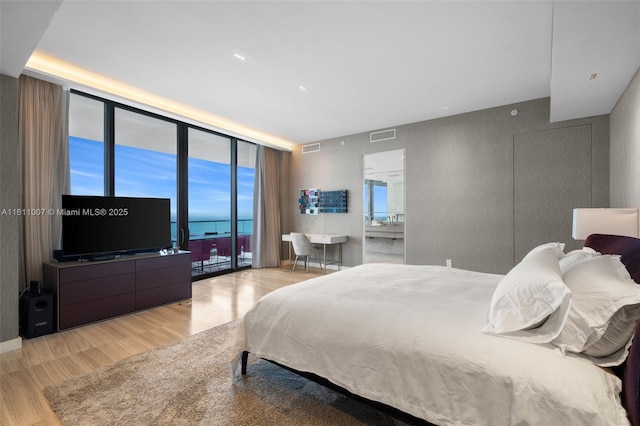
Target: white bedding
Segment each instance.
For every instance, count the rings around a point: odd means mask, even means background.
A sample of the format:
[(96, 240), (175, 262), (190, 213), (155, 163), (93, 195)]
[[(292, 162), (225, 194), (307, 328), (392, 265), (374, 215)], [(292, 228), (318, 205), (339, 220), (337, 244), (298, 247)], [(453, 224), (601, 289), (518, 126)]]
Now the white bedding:
[(550, 345), (537, 345), (484, 334), (480, 331), (486, 324), (489, 305), (494, 289), (503, 276), (435, 266), (367, 264), (279, 289), (263, 297), (241, 322), (231, 367), (237, 372), (240, 354), (244, 350), (301, 371), (315, 373), (360, 396), (387, 404), (437, 425), (629, 425), (619, 398), (621, 383), (618, 378), (581, 357), (572, 355), (563, 356)]

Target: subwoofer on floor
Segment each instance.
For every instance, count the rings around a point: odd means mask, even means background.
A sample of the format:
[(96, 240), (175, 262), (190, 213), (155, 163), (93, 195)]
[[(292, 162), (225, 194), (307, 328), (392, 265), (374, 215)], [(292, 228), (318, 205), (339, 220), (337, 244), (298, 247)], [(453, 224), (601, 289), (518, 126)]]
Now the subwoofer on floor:
[(54, 318), (54, 295), (49, 293), (44, 293), (34, 294), (31, 292), (26, 292), (21, 296), (19, 305), (20, 325), (20, 335), (26, 338), (32, 338), (53, 333), (55, 329)]

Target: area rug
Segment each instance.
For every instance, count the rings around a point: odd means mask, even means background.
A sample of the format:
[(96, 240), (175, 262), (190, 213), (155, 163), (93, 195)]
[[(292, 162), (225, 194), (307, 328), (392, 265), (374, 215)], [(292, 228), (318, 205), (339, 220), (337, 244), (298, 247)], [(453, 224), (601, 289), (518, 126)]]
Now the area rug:
[(270, 363), (250, 356), (247, 376), (230, 379), (228, 361), (238, 322), (234, 321), (190, 337), (170, 346), (158, 348), (131, 357), (83, 376), (48, 387), (44, 391), (59, 419), (63, 425), (327, 425), (403, 425), (406, 424), (358, 401), (335, 392)]

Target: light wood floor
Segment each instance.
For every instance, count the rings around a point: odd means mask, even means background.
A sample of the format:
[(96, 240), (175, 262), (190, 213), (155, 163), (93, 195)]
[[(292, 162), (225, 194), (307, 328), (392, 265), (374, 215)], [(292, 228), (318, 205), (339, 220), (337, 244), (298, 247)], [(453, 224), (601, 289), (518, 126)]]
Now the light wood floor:
[(252, 269), (194, 282), (192, 299), (53, 334), (32, 339), (24, 339), (21, 349), (0, 354), (0, 422), (3, 426), (18, 425), (59, 425), (58, 421), (42, 391), (46, 387), (70, 378), (82, 375), (135, 354), (160, 346), (167, 345), (194, 334), (241, 317), (263, 295), (281, 287), (320, 275), (320, 270), (311, 268), (308, 273), (302, 268), (292, 272), (286, 267), (263, 269)]

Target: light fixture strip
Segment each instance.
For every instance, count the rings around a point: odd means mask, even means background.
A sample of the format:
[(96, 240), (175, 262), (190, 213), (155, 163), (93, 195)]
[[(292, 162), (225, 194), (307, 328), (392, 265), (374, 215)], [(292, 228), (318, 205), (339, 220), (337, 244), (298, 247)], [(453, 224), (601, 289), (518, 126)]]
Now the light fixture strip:
[(285, 139), (255, 130), (228, 119), (182, 104), (173, 101), (86, 70), (60, 60), (56, 58), (36, 51), (32, 55), (26, 65), (27, 69), (46, 75), (52, 76), (67, 82), (71, 82), (155, 108), (213, 126), (249, 139), (290, 151), (295, 147), (294, 143)]

